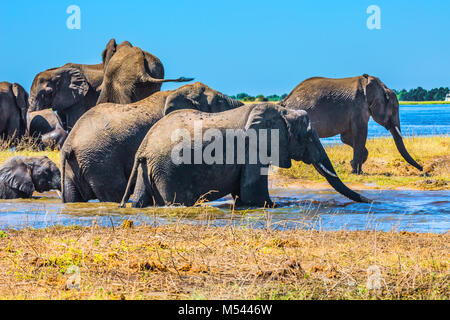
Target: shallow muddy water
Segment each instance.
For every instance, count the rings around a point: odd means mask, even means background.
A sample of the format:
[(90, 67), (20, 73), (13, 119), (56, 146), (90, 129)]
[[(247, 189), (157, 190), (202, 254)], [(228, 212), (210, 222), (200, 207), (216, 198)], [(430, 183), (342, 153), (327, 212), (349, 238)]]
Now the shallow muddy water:
[(230, 198), (225, 198), (200, 208), (175, 208), (119, 209), (117, 204), (92, 202), (83, 204), (62, 204), (56, 194), (48, 193), (43, 197), (27, 200), (16, 200), (0, 201), (0, 229), (34, 227), (40, 228), (53, 225), (79, 225), (90, 226), (93, 222), (105, 226), (119, 226), (123, 220), (131, 220), (138, 224), (163, 224), (176, 221), (184, 223), (223, 225), (233, 224), (258, 228), (300, 228), (324, 230), (403, 230), (407, 231), (444, 233), (450, 230), (450, 191), (421, 191), (365, 190), (360, 192), (376, 202), (372, 204), (357, 204), (330, 190), (318, 190), (272, 189), (271, 194), (273, 201), (280, 205), (275, 209), (263, 209), (232, 210)]

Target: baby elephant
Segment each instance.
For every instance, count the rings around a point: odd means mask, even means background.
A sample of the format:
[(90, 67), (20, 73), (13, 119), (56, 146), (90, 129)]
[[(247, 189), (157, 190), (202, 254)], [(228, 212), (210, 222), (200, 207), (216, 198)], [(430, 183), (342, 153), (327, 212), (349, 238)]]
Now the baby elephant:
[(0, 199), (31, 198), (34, 191), (40, 192), (40, 193), (51, 190), (61, 190), (61, 185), (60, 172), (56, 164), (47, 157), (29, 157), (18, 156), (7, 159), (0, 167)]
[(269, 195), (267, 170), (270, 164), (285, 168), (291, 167), (291, 160), (302, 161), (308, 164), (313, 164), (316, 170), (327, 179), (334, 189), (354, 201), (365, 202), (370, 201), (346, 187), (338, 177), (316, 133), (306, 112), (291, 110), (269, 103), (246, 106), (218, 113), (206, 113), (194, 110), (180, 110), (167, 115), (150, 129), (136, 154), (134, 165), (121, 206), (125, 206), (132, 192), (131, 187), (135, 183), (133, 207), (159, 206), (173, 204), (192, 206), (199, 200), (213, 201), (229, 194), (235, 199), (238, 206), (269, 206), (273, 205)]

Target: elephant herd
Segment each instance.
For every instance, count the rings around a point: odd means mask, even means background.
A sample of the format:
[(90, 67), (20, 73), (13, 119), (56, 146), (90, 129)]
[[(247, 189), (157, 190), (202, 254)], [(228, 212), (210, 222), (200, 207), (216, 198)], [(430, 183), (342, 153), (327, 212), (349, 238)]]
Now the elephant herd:
[[(340, 134), (342, 141), (354, 149), (352, 164), (353, 173), (360, 174), (368, 155), (366, 144), (369, 117), (390, 131), (400, 153), (406, 161), (418, 169), (423, 169), (408, 153), (403, 143), (400, 129), (399, 104), (395, 93), (376, 77), (365, 75), (343, 79), (311, 78), (301, 82), (280, 104), (264, 103), (245, 105), (199, 82), (188, 84), (171, 91), (160, 91), (163, 82), (191, 82), (192, 78), (164, 79), (164, 67), (158, 58), (126, 41), (119, 44), (112, 38), (102, 53), (102, 63), (95, 65), (69, 64), (41, 72), (34, 79), (29, 96), (20, 85), (0, 82), (0, 135), (4, 138), (17, 139), (27, 134), (38, 138), (40, 148), (55, 146), (61, 149), (61, 171), (47, 158), (12, 157), (0, 167), (0, 199), (31, 197), (33, 191), (61, 190), (62, 202), (85, 202), (96, 199), (102, 202), (115, 202), (124, 207), (133, 194), (133, 207), (161, 206), (177, 204), (191, 206), (201, 199), (214, 200), (231, 193), (237, 206), (271, 206), (267, 174), (261, 174), (270, 164), (259, 160), (252, 162), (246, 154), (242, 162), (234, 160), (254, 146), (249, 132), (256, 132), (257, 150), (261, 150), (261, 137), (276, 131), (277, 144), (266, 147), (267, 154), (278, 154), (278, 167), (289, 168), (293, 159), (313, 165), (335, 190), (354, 201), (369, 202), (366, 198), (346, 187), (338, 177), (319, 139)], [(216, 160), (212, 162), (174, 162), (173, 155), (178, 143), (174, 137), (174, 131), (187, 131), (189, 146), (183, 152), (187, 158), (195, 157), (196, 152), (209, 149)], [(213, 130), (221, 134), (201, 141), (195, 140), (197, 123), (202, 123), (202, 132)], [(243, 135), (242, 148), (238, 148), (235, 138), (225, 134), (230, 129)], [(219, 154), (234, 161), (228, 162), (219, 161)], [(211, 151), (211, 141), (215, 141), (215, 148)]]

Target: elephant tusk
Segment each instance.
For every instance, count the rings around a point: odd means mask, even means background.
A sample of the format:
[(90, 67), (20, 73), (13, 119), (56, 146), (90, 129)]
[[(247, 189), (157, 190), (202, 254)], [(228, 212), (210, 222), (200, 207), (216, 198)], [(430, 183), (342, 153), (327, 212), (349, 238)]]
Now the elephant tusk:
[(396, 125), (395, 128), (400, 137), (402, 138), (402, 135), (398, 127)]
[(324, 170), (328, 175), (338, 178), (339, 177), (335, 174), (331, 172), (327, 169), (325, 167), (323, 164), (319, 163), (319, 165), (323, 171)]
[(62, 195), (60, 191), (58, 190), (56, 190), (57, 195), (61, 198), (62, 198)]

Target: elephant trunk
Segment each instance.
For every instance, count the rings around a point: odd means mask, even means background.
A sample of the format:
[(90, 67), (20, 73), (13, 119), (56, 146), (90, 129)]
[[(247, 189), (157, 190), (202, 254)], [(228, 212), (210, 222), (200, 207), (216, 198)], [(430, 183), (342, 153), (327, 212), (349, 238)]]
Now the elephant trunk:
[(56, 176), (55, 176), (53, 180), (51, 185), (51, 189), (59, 191), (61, 190), (61, 177), (62, 176), (58, 175)]
[[(372, 201), (366, 198), (347, 187), (340, 179), (337, 175), (328, 156), (321, 143), (317, 135), (316, 135), (315, 139), (312, 139), (314, 147), (318, 152), (314, 153), (317, 155), (311, 162), (315, 168), (328, 182), (335, 190), (350, 199), (357, 202), (367, 203), (371, 203)], [(308, 152), (312, 152), (309, 149)]]
[(390, 132), (394, 139), (394, 141), (399, 152), (405, 160), (405, 161), (416, 168), (421, 171), (423, 170), (423, 167), (416, 162), (411, 156), (406, 149), (405, 145), (404, 145), (399, 126), (395, 126), (391, 127)]

